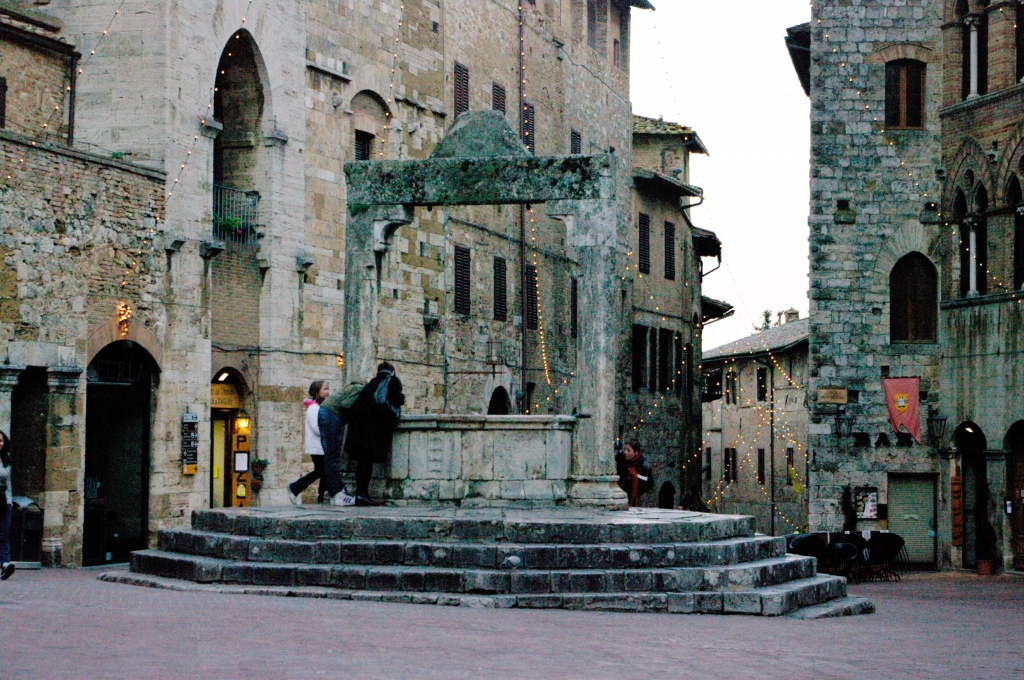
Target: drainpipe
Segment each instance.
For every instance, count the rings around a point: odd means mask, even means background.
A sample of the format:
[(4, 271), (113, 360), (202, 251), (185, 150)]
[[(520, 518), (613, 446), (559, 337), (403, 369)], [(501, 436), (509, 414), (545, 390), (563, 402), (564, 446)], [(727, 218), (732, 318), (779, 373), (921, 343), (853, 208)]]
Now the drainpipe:
[(971, 100), (979, 97), (979, 76), (978, 61), (979, 53), (978, 26), (980, 22), (977, 17), (972, 16), (966, 18), (964, 23), (969, 29), (969, 41), (970, 49), (969, 53), (970, 65), (970, 91), (967, 99)]
[[(520, 264), (520, 303), (521, 366), (520, 389), (523, 396), (521, 412), (525, 414), (529, 407), (526, 399), (527, 379), (527, 369), (526, 294), (526, 244), (525, 221), (526, 211), (525, 206), (521, 204), (519, 212)], [(518, 7), (518, 37), (517, 50), (519, 54), (518, 63), (518, 112), (520, 131), (520, 140), (523, 136), (525, 123), (524, 110), (524, 60), (525, 56), (524, 35), (524, 15), (523, 0), (519, 0)]]

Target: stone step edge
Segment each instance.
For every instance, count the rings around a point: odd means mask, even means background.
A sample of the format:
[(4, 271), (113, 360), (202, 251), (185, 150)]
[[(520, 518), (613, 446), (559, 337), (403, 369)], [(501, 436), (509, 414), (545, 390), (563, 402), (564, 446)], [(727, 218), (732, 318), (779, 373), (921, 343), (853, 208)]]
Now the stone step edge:
[[(407, 564), (406, 551), (416, 548), (432, 551), (447, 550), (452, 554), (451, 561), (458, 562), (457, 551), (470, 552), (495, 548), (494, 568), (507, 556), (515, 554), (522, 559), (525, 553), (551, 550), (555, 551), (557, 561), (563, 560), (562, 553), (592, 550), (613, 552), (618, 551), (661, 554), (668, 559), (645, 564), (640, 561), (626, 565), (610, 565), (596, 568), (608, 569), (694, 567), (724, 566), (786, 556), (784, 538), (765, 536), (734, 538), (708, 542), (645, 544), (641, 543), (541, 544), (484, 543), (471, 541), (443, 542), (408, 540), (359, 540), (301, 541), (239, 537), (229, 534), (188, 529), (171, 529), (160, 531), (159, 550), (172, 553), (242, 561), (306, 564), (340, 564), (434, 566), (428, 563)], [(666, 557), (668, 552), (686, 553), (694, 547), (708, 548), (710, 553), (740, 551), (757, 553), (753, 555), (721, 556), (717, 558), (709, 554), (707, 561), (696, 557)], [(221, 545), (217, 551), (205, 550), (193, 551), (180, 544), (180, 535), (213, 542), (236, 543), (240, 545)], [(346, 547), (370, 550), (375, 554), (369, 560), (365, 554), (357, 560), (345, 560), (342, 554)], [(327, 547), (338, 552), (337, 559), (319, 560), (319, 547)], [(267, 558), (259, 559), (250, 555), (253, 548), (267, 548)], [(454, 565), (487, 569), (487, 565), (477, 563)], [(401, 561), (394, 555), (383, 554), (401, 547)], [(564, 566), (542, 567), (535, 568), (567, 569), (574, 567)], [(224, 552), (236, 552), (239, 556), (224, 556)], [(302, 560), (303, 553), (308, 553), (308, 559)], [(378, 548), (382, 555), (377, 557)]]
[[(556, 569), (516, 570), (360, 565), (320, 565), (235, 561), (154, 550), (134, 552), (131, 557), (132, 573), (166, 572), (163, 565), (189, 565), (190, 573), (184, 573), (178, 568), (171, 568), (175, 576), (200, 583), (247, 583), (252, 580), (254, 586), (277, 586), (308, 585), (373, 590), (374, 586), (364, 587), (366, 579), (375, 577), (379, 588), (383, 580), (395, 580), (385, 590), (401, 592), (419, 592), (430, 589), (431, 582), (462, 590), (500, 593), (515, 588), (513, 575), (520, 575), (520, 588), (535, 594), (551, 594), (557, 590), (571, 590), (579, 585), (554, 585), (553, 576), (583, 579), (600, 575), (604, 584), (609, 577), (621, 576), (618, 586), (606, 585), (607, 592), (671, 592), (681, 585), (688, 591), (711, 592), (733, 591), (755, 587), (732, 577), (738, 573), (760, 580), (768, 579), (762, 588), (785, 588), (791, 581), (815, 577), (816, 565), (813, 558), (791, 555), (725, 566), (673, 568), (565, 570)], [(758, 570), (782, 570), (782, 573), (757, 574)], [(784, 594), (777, 597), (786, 604), (788, 596)], [(419, 575), (419, 581), (406, 579)], [(235, 574), (224, 574), (225, 570), (233, 570)], [(352, 584), (353, 578), (364, 583)]]
[(820, 604), (800, 609), (788, 615), (789, 618), (809, 620), (871, 614), (875, 612), (875, 607), (872, 601), (867, 598), (856, 596), (848, 596)]
[(169, 578), (119, 571), (99, 574), (99, 580), (111, 583), (163, 589), (182, 592), (312, 598), (403, 604), (421, 604), (506, 609), (563, 609), (567, 610), (673, 614), (720, 614), (757, 615), (747, 611), (730, 607), (722, 593), (650, 593), (538, 595), (487, 595), (432, 593), (410, 593), (383, 591), (352, 591), (310, 586), (248, 586), (221, 584), (201, 584)]
[[(305, 540), (313, 532), (323, 532), (316, 537), (325, 540), (369, 539), (388, 540), (425, 540), (438, 539), (503, 541), (511, 543), (563, 543), (572, 544), (595, 543), (696, 542), (702, 542), (755, 536), (753, 519), (747, 516), (706, 514), (698, 518), (666, 523), (608, 524), (566, 521), (528, 521), (513, 519), (405, 517), (382, 515), (346, 515), (343, 509), (327, 508), (332, 517), (314, 515), (282, 518), (270, 516), (235, 515), (220, 509), (193, 510), (190, 525), (193, 529), (253, 538), (279, 538), (289, 540)], [(293, 536), (298, 531), (304, 531), (304, 536)]]

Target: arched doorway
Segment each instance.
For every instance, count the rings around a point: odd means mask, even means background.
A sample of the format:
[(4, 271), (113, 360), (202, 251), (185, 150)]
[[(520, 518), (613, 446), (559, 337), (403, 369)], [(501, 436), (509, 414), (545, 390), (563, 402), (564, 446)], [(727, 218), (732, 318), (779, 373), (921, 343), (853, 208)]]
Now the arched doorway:
[(509, 415), (511, 412), (511, 402), (510, 397), (507, 391), (503, 386), (499, 386), (492, 392), (487, 411), (488, 415)]
[(979, 559), (996, 559), (997, 546), (995, 533), (988, 514), (989, 497), (988, 474), (985, 453), (987, 446), (987, 440), (981, 428), (975, 423), (966, 421), (955, 429), (953, 437), (961, 462), (961, 472), (963, 488), (963, 510), (962, 514), (963, 536), (963, 567), (974, 568)]
[(243, 405), (249, 391), (246, 381), (238, 370), (228, 367), (216, 372), (211, 383), (211, 455), (210, 478), (210, 508), (247, 507), (250, 501), (250, 487), (251, 417)]
[(130, 552), (148, 547), (149, 457), (152, 392), (159, 370), (151, 355), (140, 345), (131, 341), (117, 341), (108, 345), (97, 354), (87, 368), (85, 481), (84, 489), (83, 566), (127, 561)]
[(1024, 570), (1024, 499), (1022, 495), (1024, 491), (1024, 421), (1018, 421), (1012, 425), (1007, 434), (1004, 443), (1004, 449), (1007, 453), (1007, 490), (1012, 511), (1010, 517), (1012, 536), (1012, 546), (1015, 570)]

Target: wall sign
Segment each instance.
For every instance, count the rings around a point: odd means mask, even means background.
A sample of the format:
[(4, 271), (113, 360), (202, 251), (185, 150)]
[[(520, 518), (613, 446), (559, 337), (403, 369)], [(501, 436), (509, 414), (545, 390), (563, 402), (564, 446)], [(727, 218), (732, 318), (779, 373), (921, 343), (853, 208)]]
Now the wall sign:
[(857, 487), (854, 491), (854, 500), (858, 519), (871, 520), (879, 519), (878, 505), (878, 491), (877, 487)]
[(233, 409), (238, 410), (241, 406), (239, 396), (235, 386), (231, 384), (216, 383), (211, 385), (211, 408), (216, 409)]
[(841, 387), (818, 387), (818, 404), (825, 404), (846, 405), (848, 402), (848, 392), (847, 388)]
[(198, 465), (198, 444), (199, 440), (198, 427), (198, 414), (186, 411), (182, 416), (181, 430), (182, 438), (182, 473), (188, 475), (196, 474)]

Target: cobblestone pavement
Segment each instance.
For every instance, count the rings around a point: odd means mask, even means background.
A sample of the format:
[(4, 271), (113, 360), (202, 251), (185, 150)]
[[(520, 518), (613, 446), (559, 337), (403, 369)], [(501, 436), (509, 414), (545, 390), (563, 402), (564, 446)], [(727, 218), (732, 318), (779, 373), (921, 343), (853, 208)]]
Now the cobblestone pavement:
[(900, 584), (876, 584), (851, 587), (852, 594), (872, 597), (879, 611), (874, 615), (815, 621), (734, 616), (683, 616), (460, 608), (165, 591), (101, 582), (93, 570), (22, 571), (0, 585), (0, 678), (189, 678), (447, 678), (855, 678), (859, 679), (1024, 678), (1024, 578), (1004, 577), (984, 579), (965, 574), (925, 574), (909, 577)]

